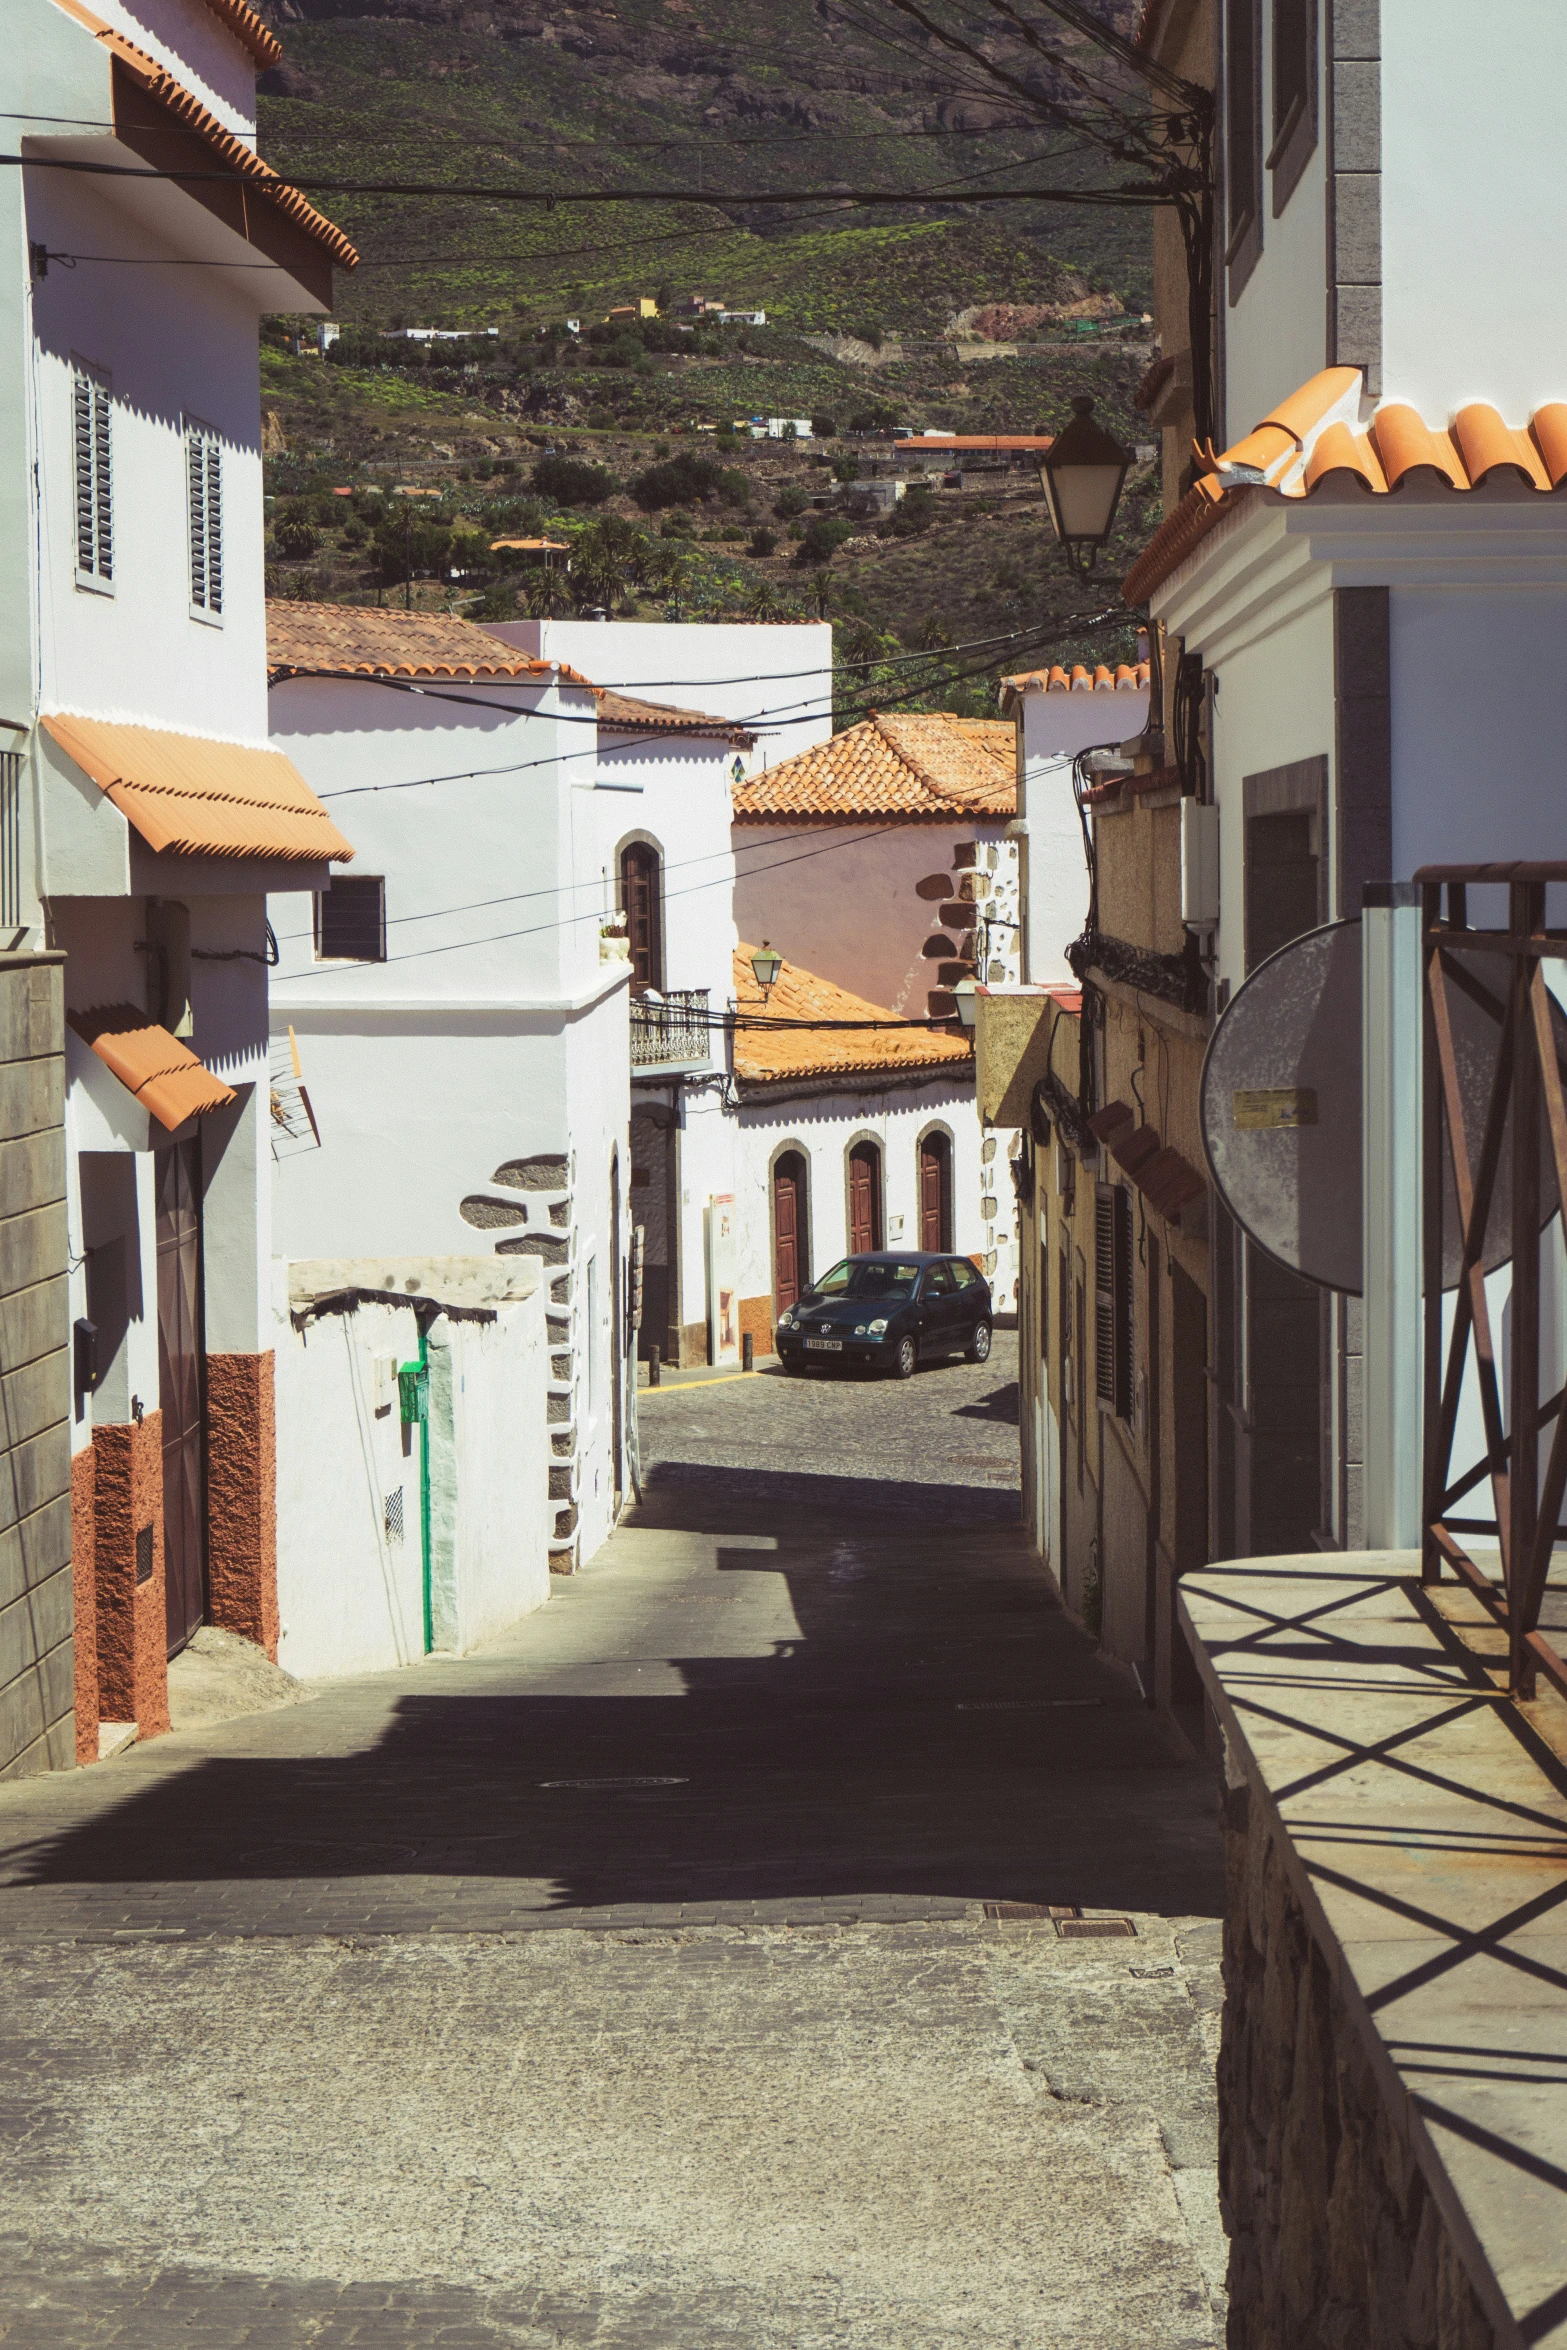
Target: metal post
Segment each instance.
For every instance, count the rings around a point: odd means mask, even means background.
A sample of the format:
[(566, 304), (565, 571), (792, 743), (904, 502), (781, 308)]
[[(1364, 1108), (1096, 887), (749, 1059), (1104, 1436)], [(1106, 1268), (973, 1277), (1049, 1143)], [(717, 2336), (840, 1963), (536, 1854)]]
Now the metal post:
[(650, 1387), (658, 1387), (661, 1382), (661, 1349), (655, 1345), (649, 1348), (648, 1363), (648, 1383)]
[(748, 1331), (742, 1334), (742, 1369), (746, 1374), (754, 1370), (754, 1334)]
[(1422, 1195), (1422, 891), (1415, 884), (1366, 884), (1363, 907), (1364, 1520), (1368, 1548), (1417, 1549), (1421, 1543), (1423, 1460), (1421, 1434), (1425, 1355), (1422, 1307), (1423, 1202)]
[[(1510, 1539), (1507, 1566), (1510, 1691), (1527, 1699), (1535, 1693), (1534, 1659), (1527, 1646), (1524, 1600), (1534, 1551), (1539, 1499), (1538, 1426), (1539, 1401), (1540, 1143), (1540, 1084), (1538, 1050), (1530, 999), (1533, 970), (1530, 956), (1515, 952), (1511, 968), (1515, 1002), (1511, 1185), (1510, 1398), (1511, 1473), (1509, 1484)], [(1544, 925), (1544, 885), (1514, 882), (1509, 891), (1509, 931), (1521, 939)]]

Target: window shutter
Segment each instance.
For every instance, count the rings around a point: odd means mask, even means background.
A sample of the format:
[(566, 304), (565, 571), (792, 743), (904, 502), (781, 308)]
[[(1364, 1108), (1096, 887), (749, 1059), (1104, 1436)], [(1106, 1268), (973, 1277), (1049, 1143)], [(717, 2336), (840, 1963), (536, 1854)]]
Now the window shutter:
[(112, 582), (113, 575), (110, 401), (107, 381), (79, 363), (73, 373), (73, 423), (75, 484), (76, 570), (80, 578)]
[(1095, 1252), (1095, 1384), (1097, 1402), (1120, 1418), (1130, 1418), (1133, 1381), (1132, 1238), (1130, 1194), (1121, 1185), (1096, 1185)]
[(190, 560), (190, 597), (192, 610), (220, 618), (222, 611), (222, 537), (221, 446), (217, 435), (199, 423), (187, 420), (187, 483)]

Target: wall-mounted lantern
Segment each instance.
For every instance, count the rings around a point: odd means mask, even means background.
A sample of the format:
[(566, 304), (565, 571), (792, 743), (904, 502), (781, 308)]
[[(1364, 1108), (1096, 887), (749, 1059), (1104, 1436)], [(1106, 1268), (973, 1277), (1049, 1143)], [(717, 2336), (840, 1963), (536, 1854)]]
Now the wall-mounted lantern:
[(1093, 399), (1080, 395), (1072, 400), (1073, 419), (1055, 438), (1039, 469), (1054, 529), (1072, 568), (1083, 575), (1091, 571), (1097, 550), (1107, 542), (1132, 454), (1093, 418)]

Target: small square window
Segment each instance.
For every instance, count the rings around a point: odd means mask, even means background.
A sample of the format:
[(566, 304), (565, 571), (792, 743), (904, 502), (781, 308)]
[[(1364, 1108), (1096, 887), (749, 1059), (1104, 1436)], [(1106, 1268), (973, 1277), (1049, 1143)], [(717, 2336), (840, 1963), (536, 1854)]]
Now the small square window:
[(329, 888), (316, 896), (316, 954), (318, 960), (384, 961), (386, 957), (385, 930), (385, 886), (383, 877), (347, 876), (334, 879)]

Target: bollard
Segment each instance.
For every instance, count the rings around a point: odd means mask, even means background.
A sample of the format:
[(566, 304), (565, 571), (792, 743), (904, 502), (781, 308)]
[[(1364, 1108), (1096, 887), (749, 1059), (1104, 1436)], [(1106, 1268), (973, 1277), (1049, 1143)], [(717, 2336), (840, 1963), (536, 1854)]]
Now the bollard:
[(742, 1334), (742, 1370), (748, 1374), (754, 1370), (754, 1335), (749, 1331)]
[(655, 1345), (649, 1349), (648, 1364), (648, 1383), (650, 1387), (657, 1387), (661, 1381), (661, 1368), (660, 1349)]

